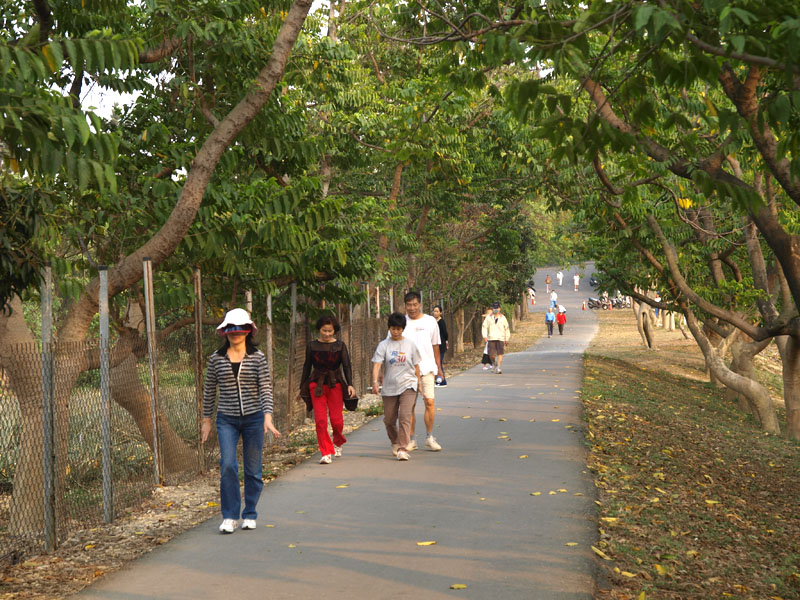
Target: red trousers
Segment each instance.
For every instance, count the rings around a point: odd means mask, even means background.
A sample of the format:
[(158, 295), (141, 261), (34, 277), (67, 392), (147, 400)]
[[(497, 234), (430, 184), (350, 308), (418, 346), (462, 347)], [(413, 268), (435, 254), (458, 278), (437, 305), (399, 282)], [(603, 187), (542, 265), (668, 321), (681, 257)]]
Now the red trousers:
[[(347, 441), (343, 434), (343, 401), (341, 385), (337, 383), (332, 389), (324, 384), (322, 396), (315, 396), (316, 383), (312, 382), (309, 386), (311, 395), (319, 449), (322, 455), (334, 455), (334, 445), (341, 446)], [(328, 432), (328, 414), (330, 414), (330, 423), (333, 430), (333, 442)]]

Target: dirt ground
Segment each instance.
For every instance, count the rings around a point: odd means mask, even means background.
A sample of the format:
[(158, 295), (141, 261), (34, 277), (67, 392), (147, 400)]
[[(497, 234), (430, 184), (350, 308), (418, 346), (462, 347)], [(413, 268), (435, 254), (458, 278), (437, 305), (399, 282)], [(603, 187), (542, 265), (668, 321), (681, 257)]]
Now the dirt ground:
[[(147, 500), (114, 523), (80, 531), (61, 543), (55, 553), (35, 556), (0, 572), (0, 600), (48, 600), (65, 597), (78, 592), (97, 578), (114, 571), (186, 530), (219, 515), (218, 468), (185, 484), (155, 488)], [(264, 478), (267, 483), (303, 461), (317, 451), (313, 420), (307, 419), (304, 425), (294, 430), (279, 443), (265, 450)], [(361, 398), (358, 412), (345, 412), (345, 434), (359, 428), (380, 412), (380, 397), (365, 393)], [(543, 332), (538, 320), (529, 319), (519, 322), (507, 351), (522, 350), (531, 345)], [(447, 377), (477, 364), (481, 360), (482, 349), (470, 349), (448, 361), (445, 367)]]
[[(582, 392), (590, 451), (588, 464), (597, 485), (599, 542), (595, 550), (601, 575), (596, 598), (617, 600), (734, 598), (743, 600), (800, 598), (800, 523), (797, 500), (800, 495), (800, 445), (781, 436), (763, 434), (753, 416), (741, 413), (706, 376), (701, 353), (692, 340), (685, 340), (680, 332), (656, 331), (656, 350), (644, 349), (630, 311), (599, 312), (600, 330), (586, 354)], [(780, 367), (774, 353), (767, 353), (758, 361), (759, 375), (778, 400)], [(776, 402), (780, 421), (786, 421), (780, 403)]]

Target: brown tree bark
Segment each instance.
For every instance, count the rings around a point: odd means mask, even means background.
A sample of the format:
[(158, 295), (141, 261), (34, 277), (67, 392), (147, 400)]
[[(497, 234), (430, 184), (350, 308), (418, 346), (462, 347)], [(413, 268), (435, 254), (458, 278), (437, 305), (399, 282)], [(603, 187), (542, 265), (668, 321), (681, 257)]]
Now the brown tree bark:
[(772, 434), (780, 434), (780, 428), (772, 401), (766, 389), (756, 381), (750, 378), (737, 374), (727, 367), (704, 333), (692, 311), (686, 305), (685, 312), (689, 328), (705, 356), (707, 367), (722, 384), (731, 389), (746, 396), (756, 412), (761, 424), (762, 430)]
[(453, 350), (456, 353), (462, 353), (464, 350), (464, 341), (463, 343), (465, 328), (465, 317), (463, 308), (459, 308), (454, 313), (454, 334), (451, 338), (451, 341), (454, 341)]

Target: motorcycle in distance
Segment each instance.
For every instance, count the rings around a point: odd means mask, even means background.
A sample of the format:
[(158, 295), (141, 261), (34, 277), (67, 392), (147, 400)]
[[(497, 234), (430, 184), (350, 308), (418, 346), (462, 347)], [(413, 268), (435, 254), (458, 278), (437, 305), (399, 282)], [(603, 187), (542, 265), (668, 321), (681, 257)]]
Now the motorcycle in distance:
[(611, 301), (605, 298), (601, 298), (589, 297), (587, 301), (587, 307), (591, 309), (599, 309), (608, 310), (612, 305)]

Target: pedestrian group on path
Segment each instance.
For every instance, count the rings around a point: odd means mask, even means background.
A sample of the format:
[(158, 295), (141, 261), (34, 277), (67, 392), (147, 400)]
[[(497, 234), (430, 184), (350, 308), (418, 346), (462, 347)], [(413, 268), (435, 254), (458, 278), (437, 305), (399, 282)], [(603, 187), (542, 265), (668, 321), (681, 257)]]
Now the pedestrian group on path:
[[(273, 401), (271, 377), (265, 356), (252, 338), (257, 329), (246, 309), (237, 308), (227, 312), (216, 332), (226, 340), (209, 359), (203, 395), (202, 443), (209, 439), (216, 403), (216, 427), (220, 450), (220, 503), (223, 520), (218, 530), (231, 534), (240, 524), (243, 530), (256, 529), (256, 506), (263, 488), (262, 471), (263, 442), (267, 432), (279, 438), (281, 434), (273, 425)], [(406, 315), (394, 311), (388, 318), (388, 335), (377, 347), (372, 358), (372, 393), (381, 393), (384, 410), (384, 423), (394, 456), (400, 461), (408, 461), (410, 452), (418, 448), (415, 436), (417, 396), (421, 394), (424, 402), (425, 446), (429, 451), (441, 451), (442, 447), (433, 435), (435, 415), (435, 387), (447, 386), (442, 364), (447, 348), (448, 336), (441, 305), (434, 306), (433, 315), (423, 313), (420, 293), (412, 291), (404, 296)], [(319, 336), (307, 345), (299, 393), (314, 418), (321, 464), (330, 464), (340, 455), (347, 440), (343, 433), (343, 409), (355, 410), (358, 401), (353, 383), (353, 372), (347, 345), (338, 338), (340, 324), (334, 315), (324, 315), (314, 324)], [(484, 343), (483, 368), (501, 375), (505, 344), (510, 340), (510, 327), (498, 301), (484, 313), (481, 329)], [(545, 318), (549, 338), (556, 323), (562, 336), (566, 322), (566, 309), (558, 303), (558, 293), (550, 288), (551, 280), (548, 274), (545, 280), (551, 299)], [(244, 506), (243, 510), (236, 450), (241, 437), (244, 473)], [(580, 286), (577, 272), (574, 276), (575, 291)], [(561, 287), (563, 274), (560, 270), (556, 276)], [(328, 434), (329, 421), (334, 437)], [(528, 294), (535, 298), (531, 287)]]

